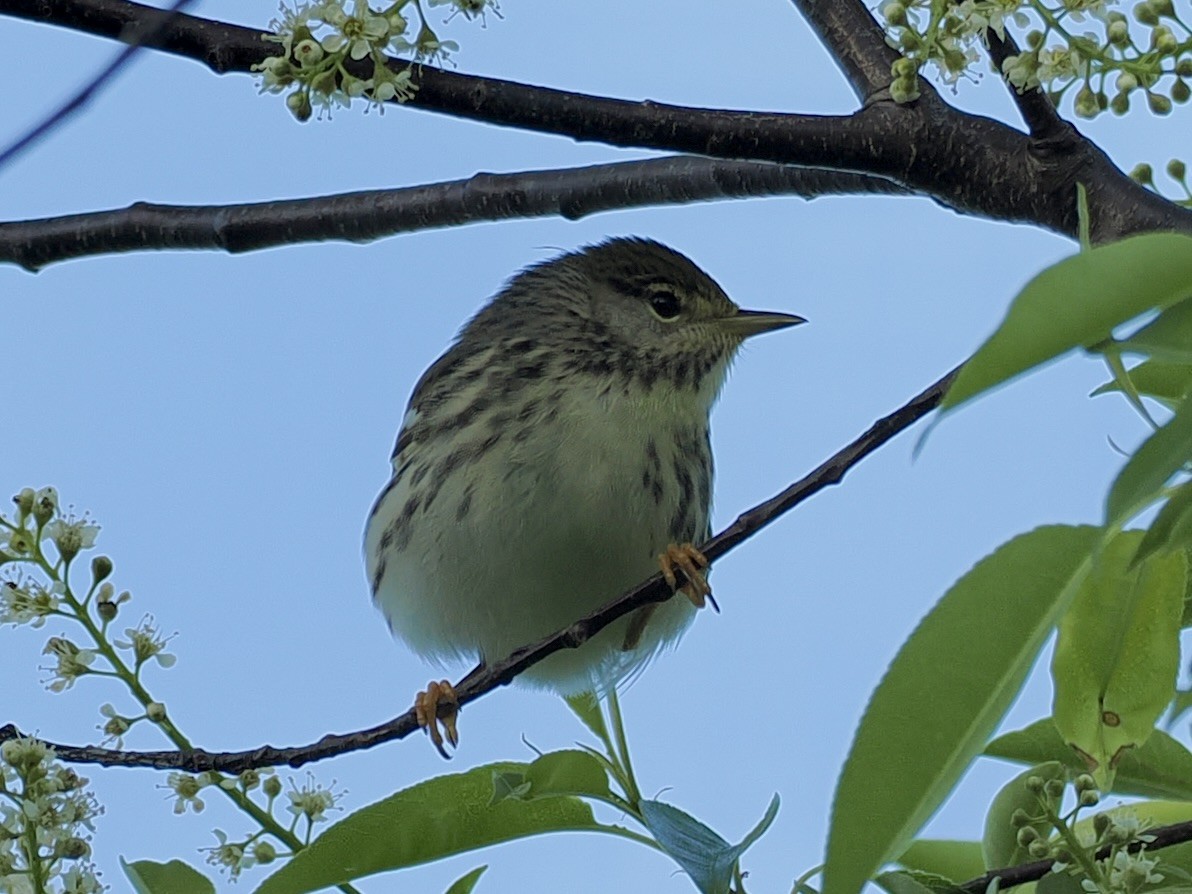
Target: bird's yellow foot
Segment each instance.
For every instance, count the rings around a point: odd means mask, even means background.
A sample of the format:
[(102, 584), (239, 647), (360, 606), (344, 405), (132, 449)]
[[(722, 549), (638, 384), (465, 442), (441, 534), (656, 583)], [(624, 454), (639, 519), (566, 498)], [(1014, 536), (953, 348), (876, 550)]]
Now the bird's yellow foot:
[[(418, 693), (415, 700), (414, 708), (418, 725), (426, 730), (433, 744), (444, 758), (450, 757), (444, 747), (444, 736), (453, 748), (458, 745), (457, 717), (459, 712), (459, 705), (455, 691), (449, 681), (442, 680), (437, 682), (430, 682), (426, 690)], [(446, 711), (440, 715), (440, 706), (447, 707)]]
[[(712, 591), (703, 570), (709, 566), (709, 560), (691, 543), (678, 544), (672, 543), (667, 548), (666, 552), (659, 555), (658, 559), (663, 576), (672, 590), (678, 589), (698, 608), (704, 607), (706, 599), (711, 597)], [(686, 581), (680, 589), (675, 572), (676, 568), (684, 574)]]

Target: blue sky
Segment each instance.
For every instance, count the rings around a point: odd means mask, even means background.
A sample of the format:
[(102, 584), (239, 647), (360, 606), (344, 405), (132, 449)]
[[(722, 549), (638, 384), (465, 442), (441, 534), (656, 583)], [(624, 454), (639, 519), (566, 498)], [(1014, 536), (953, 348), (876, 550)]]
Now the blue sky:
[[(387, 475), (387, 460), (410, 388), (467, 317), (518, 267), (612, 234), (649, 235), (691, 255), (742, 305), (803, 314), (811, 324), (755, 341), (741, 354), (712, 421), (717, 465), (715, 528), (788, 484), (965, 357), (992, 330), (1015, 291), (1039, 269), (1073, 251), (1070, 242), (1038, 230), (960, 217), (921, 199), (786, 198), (609, 213), (581, 221), (521, 221), (407, 235), (366, 245), (305, 245), (244, 255), (166, 252), (92, 258), (53, 266), (36, 275), (0, 268), (9, 376), (5, 433), (0, 440), (0, 492), (48, 484), (103, 525), (100, 548), (115, 560), (114, 583), (133, 592), (129, 623), (149, 611), (169, 633), (179, 664), (148, 683), (195, 742), (213, 750), (300, 743), (377, 723), (405, 710), (433, 672), (391, 640), (366, 591), (359, 546), (365, 514)], [(1120, 400), (1086, 397), (1106, 376), (1093, 361), (1072, 357), (959, 413), (936, 430), (916, 460), (906, 436), (717, 564), (713, 580), (722, 614), (703, 613), (676, 651), (653, 664), (623, 698), (640, 781), (735, 841), (755, 823), (775, 791), (784, 799), (777, 823), (744, 859), (754, 890), (780, 890), (821, 859), (834, 782), (866, 699), (901, 642), (949, 583), (1008, 537), (1044, 522), (1094, 522), (1120, 458), (1109, 443), (1136, 444), (1144, 429)], [(2, 219), (20, 219), (147, 202), (242, 202), (422, 183), (471, 175), (641, 157), (645, 155), (398, 109), (301, 125), (245, 76), (218, 77), (188, 61), (145, 52), (97, 102), (0, 175)], [(748, 0), (710, 14), (683, 3), (568, 4), (507, 0), (485, 28), (456, 20), (443, 34), (460, 42), (459, 70), (592, 93), (712, 107), (846, 114), (853, 95), (790, 3)], [(532, 754), (585, 738), (559, 699), (508, 688), (465, 710), (459, 756), (445, 765), (425, 741), (410, 740), (314, 767), (320, 781), (336, 780), (348, 810), (435, 774)], [(576, 835), (521, 843), (361, 885), (362, 890), (439, 890), (477, 864), (493, 864), (478, 891), (525, 891), (692, 890), (664, 858), (624, 842)], [(152, 771), (87, 771), (106, 808), (94, 844), (107, 883), (126, 891), (116, 857), (200, 860), (216, 825), (234, 835), (248, 825), (221, 806), (176, 819)], [(0, 75), (9, 86), (0, 142), (7, 142), (112, 56), (110, 42), (4, 19)], [(41, 651), (46, 630), (0, 630), (0, 720), (70, 743), (97, 739), (98, 706), (120, 694), (92, 679), (59, 696), (44, 691)], [(1143, 114), (1082, 124), (1126, 170), (1144, 159), (1160, 170), (1187, 132), (1175, 119), (1157, 122)], [(928, 828), (934, 836), (978, 838), (987, 801), (1012, 770), (980, 764)], [(949, 97), (966, 108), (1015, 122), (1005, 91), (989, 76)], [(264, 27), (277, 9), (264, 0), (207, 0), (196, 14)], [(1046, 675), (1031, 682), (1007, 723), (1019, 726), (1047, 713)], [(130, 746), (163, 747), (147, 732)]]

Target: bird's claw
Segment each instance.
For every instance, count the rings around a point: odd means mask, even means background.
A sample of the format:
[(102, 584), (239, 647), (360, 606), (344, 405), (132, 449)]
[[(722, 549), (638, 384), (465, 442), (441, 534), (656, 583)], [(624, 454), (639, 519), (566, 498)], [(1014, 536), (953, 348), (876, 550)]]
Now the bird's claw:
[(450, 756), (444, 746), (444, 740), (454, 748), (458, 746), (459, 739), (457, 725), (457, 719), (460, 708), (455, 691), (449, 681), (442, 680), (437, 682), (431, 681), (425, 690), (416, 695), (414, 707), (417, 724), (425, 730), (441, 756), (449, 760)]
[[(658, 558), (663, 576), (672, 590), (679, 590), (698, 608), (704, 607), (706, 600), (711, 598), (712, 591), (703, 570), (709, 566), (709, 559), (691, 543), (678, 544), (672, 543)], [(679, 588), (676, 572), (676, 567), (685, 576), (686, 582)]]

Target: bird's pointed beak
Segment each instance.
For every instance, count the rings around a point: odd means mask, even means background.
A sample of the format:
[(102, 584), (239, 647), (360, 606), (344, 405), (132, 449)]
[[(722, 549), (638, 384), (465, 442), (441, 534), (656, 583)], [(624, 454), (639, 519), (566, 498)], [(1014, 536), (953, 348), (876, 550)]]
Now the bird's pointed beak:
[(776, 312), (739, 309), (733, 316), (722, 318), (717, 322), (725, 330), (742, 338), (746, 338), (758, 334), (786, 328), (807, 322), (805, 318), (795, 315)]

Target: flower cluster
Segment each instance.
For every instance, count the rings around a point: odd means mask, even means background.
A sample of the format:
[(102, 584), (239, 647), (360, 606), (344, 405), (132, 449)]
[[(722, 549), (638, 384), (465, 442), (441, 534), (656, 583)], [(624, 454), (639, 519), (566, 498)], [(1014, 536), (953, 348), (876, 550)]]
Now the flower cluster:
[[(1156, 839), (1147, 832), (1150, 824), (1128, 808), (1117, 808), (1077, 823), (1080, 811), (1099, 805), (1102, 796), (1093, 778), (1087, 774), (1079, 774), (1071, 783), (1077, 801), (1071, 810), (1061, 814), (1066, 784), (1062, 778), (1026, 777), (1025, 787), (1037, 803), (1037, 810), (1016, 809), (1011, 817), (1018, 843), (1033, 860), (1053, 860), (1052, 871), (1079, 879), (1080, 889), (1088, 894), (1139, 894), (1140, 890), (1164, 880), (1164, 875), (1155, 871), (1160, 861), (1147, 856), (1145, 848)], [(1109, 853), (1105, 859), (1096, 859), (1103, 850)]]
[(98, 894), (105, 889), (88, 859), (91, 853), (90, 835), (94, 830), (93, 820), (103, 811), (93, 796), (84, 789), (88, 781), (55, 760), (53, 749), (38, 740), (18, 738), (0, 744), (0, 849), (0, 890), (60, 891), (64, 894)]
[[(334, 106), (348, 107), (356, 97), (383, 111), (384, 102), (405, 102), (412, 98), (416, 90), (411, 65), (396, 72), (389, 67), (387, 53), (409, 54), (413, 62), (443, 62), (459, 48), (455, 42), (442, 40), (430, 26), (417, 0), (399, 0), (381, 9), (373, 9), (366, 0), (325, 0), (313, 3), (302, 3), (292, 8), (282, 5), (280, 17), (270, 23), (273, 32), (266, 39), (281, 44), (283, 52), (253, 66), (262, 75), (262, 92), (282, 93), (288, 91), (286, 105), (299, 121), (309, 120), (316, 106), (328, 115)], [(484, 18), (487, 10), (499, 15), (496, 0), (430, 0), (430, 6), (451, 5), (451, 18), (458, 14), (468, 19)], [(412, 6), (419, 13), (419, 27), (415, 32), (406, 14)]]
[(1139, 0), (1126, 13), (1111, 8), (1116, 0), (963, 0), (954, 4), (930, 0), (891, 0), (880, 8), (887, 25), (889, 43), (902, 53), (893, 70), (892, 94), (896, 101), (905, 102), (918, 97), (917, 75), (928, 62), (936, 66), (945, 82), (953, 85), (962, 77), (973, 77), (979, 46), (990, 30), (1004, 40), (1011, 27), (1021, 31), (1023, 50), (1004, 59), (1001, 74), (1020, 92), (1037, 88), (1046, 90), (1057, 105), (1071, 91), (1075, 114), (1091, 119), (1107, 109), (1119, 115), (1129, 111), (1132, 97), (1141, 92), (1153, 114), (1166, 114), (1192, 96), (1192, 30), (1178, 18), (1172, 0)]

